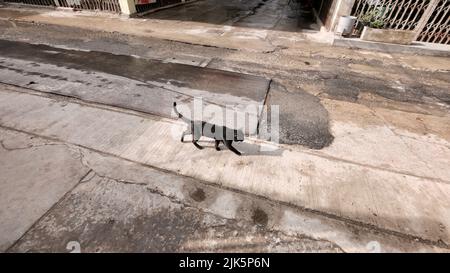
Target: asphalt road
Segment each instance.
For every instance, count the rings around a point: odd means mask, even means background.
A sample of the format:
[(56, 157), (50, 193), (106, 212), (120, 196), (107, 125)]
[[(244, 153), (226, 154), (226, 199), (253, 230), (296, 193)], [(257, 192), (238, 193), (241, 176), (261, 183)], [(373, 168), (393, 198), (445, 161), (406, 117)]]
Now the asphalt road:
[(327, 112), (318, 99), (306, 93), (289, 94), (280, 84), (263, 77), (240, 73), (176, 63), (168, 63), (157, 60), (137, 58), (132, 56), (111, 54), (106, 52), (69, 50), (43, 45), (36, 45), (28, 43), (0, 40), (0, 48), (2, 52), (0, 59), (0, 81), (49, 93), (82, 99), (88, 101), (156, 115), (161, 117), (174, 118), (171, 105), (176, 101), (192, 105), (194, 97), (203, 99), (205, 105), (212, 104), (233, 109), (255, 117), (239, 123), (244, 124), (248, 135), (256, 135), (259, 121), (263, 124), (260, 137), (266, 139), (270, 139), (270, 126), (265, 126), (268, 122), (267, 110), (262, 117), (259, 108), (266, 104), (271, 116), (270, 105), (282, 105), (279, 112), (279, 142), (287, 144), (302, 144), (311, 148), (320, 149), (329, 145), (334, 138), (329, 131)]

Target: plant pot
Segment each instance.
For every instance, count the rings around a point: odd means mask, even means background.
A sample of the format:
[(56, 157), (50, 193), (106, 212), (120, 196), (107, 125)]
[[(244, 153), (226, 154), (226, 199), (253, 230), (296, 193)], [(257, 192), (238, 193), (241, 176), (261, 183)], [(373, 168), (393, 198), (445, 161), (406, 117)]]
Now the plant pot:
[(341, 16), (338, 23), (336, 30), (336, 34), (344, 36), (347, 36), (352, 34), (357, 18), (358, 17), (350, 16)]
[(415, 32), (407, 30), (385, 29), (378, 29), (372, 28), (365, 26), (362, 32), (360, 39), (362, 40), (378, 42), (399, 44), (406, 45), (411, 44), (414, 40), (415, 36)]

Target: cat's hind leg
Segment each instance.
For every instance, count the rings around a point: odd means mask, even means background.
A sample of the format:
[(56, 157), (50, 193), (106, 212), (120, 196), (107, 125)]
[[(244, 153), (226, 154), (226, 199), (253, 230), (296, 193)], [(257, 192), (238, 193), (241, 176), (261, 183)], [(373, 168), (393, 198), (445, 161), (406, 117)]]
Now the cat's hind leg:
[(201, 150), (204, 148), (205, 147), (203, 147), (198, 144), (198, 140), (194, 140), (191, 142), (195, 145), (194, 146)]
[(196, 147), (201, 150), (204, 148), (198, 144), (198, 140), (201, 138), (202, 134), (201, 127), (200, 127), (193, 122), (192, 121), (191, 126), (192, 142), (194, 145)]
[(230, 140), (226, 140), (228, 141), (224, 141), (224, 143), (228, 149), (237, 155), (241, 156), (241, 153), (236, 149), (232, 146), (232, 143), (234, 143)]

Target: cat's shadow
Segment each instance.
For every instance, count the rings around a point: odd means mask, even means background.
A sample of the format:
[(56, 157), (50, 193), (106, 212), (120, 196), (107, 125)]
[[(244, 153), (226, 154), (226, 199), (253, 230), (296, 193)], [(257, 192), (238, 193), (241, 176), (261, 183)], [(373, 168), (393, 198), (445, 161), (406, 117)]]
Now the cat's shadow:
[[(245, 142), (234, 142), (232, 145), (239, 151), (242, 153), (242, 156), (253, 156), (257, 155), (266, 156), (282, 156), (285, 149), (281, 148), (273, 149), (269, 149), (269, 145), (263, 145)], [(200, 139), (198, 143), (202, 145), (202, 147), (209, 149), (214, 149), (214, 141)], [(221, 151), (219, 152), (230, 152), (226, 146), (221, 143), (219, 147), (220, 147)], [(189, 143), (189, 141), (185, 141), (185, 143)]]
[(282, 156), (282, 153), (283, 155), (285, 149), (277, 147), (276, 149), (267, 145), (263, 145), (245, 142), (241, 142), (237, 143), (233, 143), (233, 146), (241, 152), (242, 152), (242, 156), (252, 156), (256, 155), (271, 156)]

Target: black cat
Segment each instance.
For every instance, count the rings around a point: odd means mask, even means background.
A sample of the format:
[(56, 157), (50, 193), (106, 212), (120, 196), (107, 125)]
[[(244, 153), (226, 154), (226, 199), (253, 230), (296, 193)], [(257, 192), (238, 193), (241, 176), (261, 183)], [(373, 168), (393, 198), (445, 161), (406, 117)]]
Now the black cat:
[(178, 111), (176, 107), (178, 105), (174, 101), (173, 107), (175, 112), (178, 116), (181, 119), (185, 122), (190, 125), (188, 129), (184, 132), (181, 138), (181, 141), (184, 142), (184, 136), (192, 134), (192, 142), (199, 150), (204, 148), (198, 144), (198, 140), (203, 136), (211, 138), (215, 140), (215, 150), (220, 151), (219, 145), (222, 141), (226, 147), (230, 150), (236, 154), (240, 156), (242, 154), (232, 146), (233, 141), (236, 142), (240, 142), (244, 141), (244, 134), (242, 130), (231, 129), (227, 127), (217, 125), (202, 121), (197, 121), (191, 120), (185, 117), (180, 113)]

